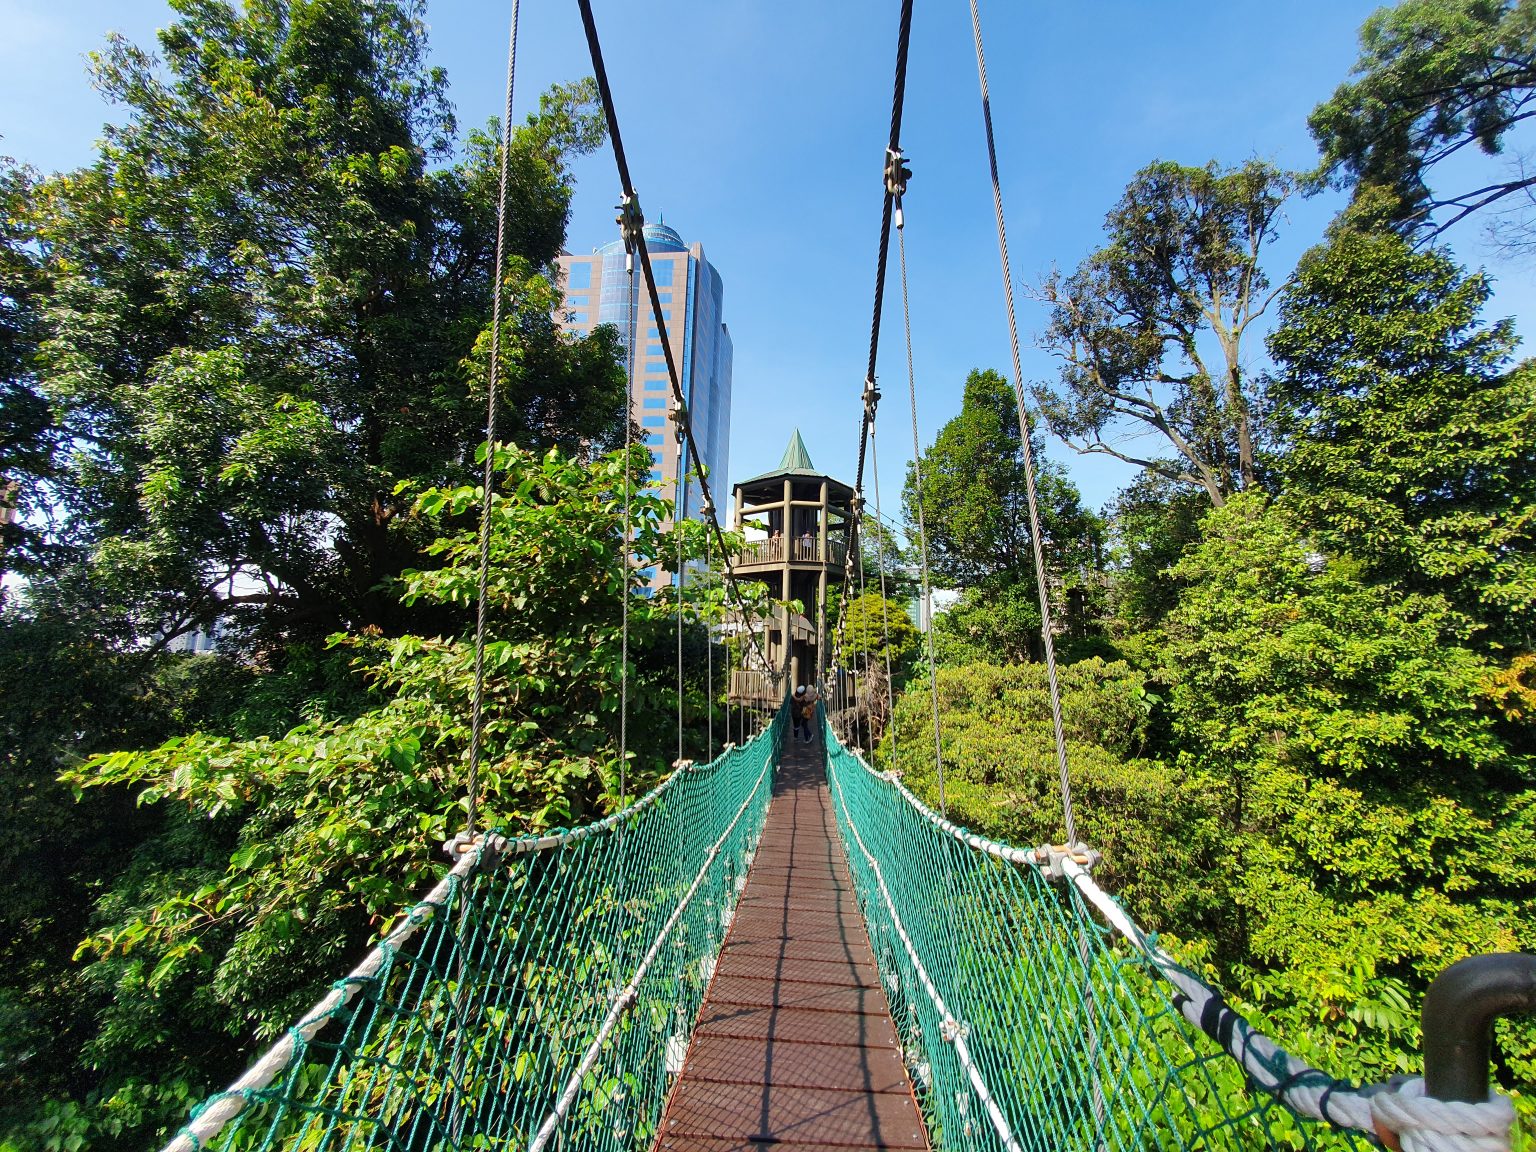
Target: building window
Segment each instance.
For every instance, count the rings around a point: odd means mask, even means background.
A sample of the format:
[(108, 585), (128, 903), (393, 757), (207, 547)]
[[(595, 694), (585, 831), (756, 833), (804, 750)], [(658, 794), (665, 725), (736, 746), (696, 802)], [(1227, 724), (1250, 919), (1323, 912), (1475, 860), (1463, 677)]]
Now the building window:
[(657, 469), (653, 469), (650, 474), (649, 483), (654, 484), (661, 484), (664, 479), (663, 473)]
[(666, 360), (647, 360), (645, 368), (646, 373), (656, 373), (667, 374)]
[(658, 298), (661, 303), (667, 304), (672, 302), (672, 293), (668, 291), (669, 292), (658, 292)]
[(659, 343), (653, 344), (647, 344), (645, 350), (645, 355), (649, 357), (665, 357), (665, 348)]
[(572, 324), (584, 324), (588, 321), (588, 316), (586, 312), (567, 311), (566, 316), (566, 322)]
[(661, 446), (664, 442), (664, 437), (659, 434), (649, 434), (645, 436), (645, 443), (649, 446)]
[(568, 280), (567, 285), (568, 289), (587, 289), (591, 287), (592, 266), (590, 262), (574, 262), (568, 266)]
[[(652, 262), (652, 268), (654, 276), (654, 281), (657, 286), (672, 286), (674, 282), (673, 277), (674, 262), (668, 260), (657, 260)], [(671, 294), (665, 294), (669, 300)]]
[(642, 423), (642, 427), (665, 427), (665, 417), (659, 416), (648, 416), (643, 418)]
[(644, 381), (644, 390), (649, 391), (654, 391), (667, 390), (669, 387), (669, 381), (652, 379)]
[(647, 409), (664, 409), (666, 406), (666, 399), (662, 397), (650, 397), (643, 400), (643, 407)]

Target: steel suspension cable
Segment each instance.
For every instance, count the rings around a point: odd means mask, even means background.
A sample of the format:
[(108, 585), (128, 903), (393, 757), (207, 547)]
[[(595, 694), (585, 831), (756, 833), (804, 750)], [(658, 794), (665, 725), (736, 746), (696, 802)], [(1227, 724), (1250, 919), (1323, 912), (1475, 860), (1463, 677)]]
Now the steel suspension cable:
[[(873, 387), (876, 373), (887, 268), (890, 230), (897, 197), (887, 179), (883, 196), (880, 240), (877, 259), (876, 280), (872, 314), (869, 354), (866, 373), (866, 387)], [(899, 22), (892, 106), (887, 156), (899, 155), (913, 6), (913, 0), (903, 0)], [(867, 407), (861, 429), (855, 487), (856, 491), (862, 492), (868, 430), (872, 417)], [(855, 526), (849, 521), (849, 544)]]
[[(703, 456), (698, 450), (675, 356), (669, 338), (658, 289), (643, 232), (644, 220), (632, 180), (590, 0), (577, 0), (623, 194), (621, 219), (628, 235), (633, 236), (667, 369), (670, 388), (674, 401), (674, 418), (687, 445), (687, 457), (702, 464)], [(706, 521), (723, 556), (730, 557), (723, 531), (718, 521), (706, 470), (701, 467), (698, 479), (701, 496), (701, 511), (707, 512)], [(725, 580), (745, 621), (747, 615), (746, 600), (734, 571), (734, 564), (727, 558), (725, 565)], [(748, 635), (761, 666), (768, 669), (776, 684), (780, 676), (769, 663), (753, 632)]]
[(869, 351), (864, 388), (864, 410), (861, 422), (853, 503), (844, 527), (845, 577), (839, 596), (839, 624), (835, 646), (838, 656), (842, 654), (845, 618), (849, 592), (848, 563), (851, 559), (862, 515), (862, 495), (869, 433), (879, 396), (876, 384), (876, 370), (887, 273), (890, 229), (898, 195), (892, 177), (893, 158), (900, 173), (900, 135), (903, 117), (913, 6), (913, 0), (903, 0), (899, 20), (890, 125), (882, 179), (883, 183), (880, 237), (877, 256)]
[[(683, 604), (685, 561), (683, 534), (681, 528), (686, 501), (685, 478), (687, 460), (685, 443), (680, 432), (677, 438), (677, 474), (674, 481), (673, 529), (677, 544), (676, 603), (676, 680), (677, 702), (677, 762), (684, 759), (684, 691), (683, 668)], [(682, 425), (680, 420), (677, 425), (680, 430)]]
[(1059, 773), (1065, 835), (1069, 846), (1077, 842), (1053, 635), (1053, 627), (1043, 550), (1030, 424), (1023, 388), (1015, 305), (998, 171), (982, 33), (977, 0), (970, 0), (970, 10), (981, 95), (981, 100), (1012, 357), (1014, 391), (1024, 459), (1031, 540), (1042, 623), (1042, 638), (1046, 661), (1054, 740)]
[[(714, 720), (713, 643), (708, 619), (705, 623), (706, 656), (707, 672), (706, 682), (707, 722), (707, 737), (706, 762), (713, 761)], [(711, 571), (712, 561), (711, 536), (706, 532), (705, 539), (705, 572)]]
[(513, 130), (512, 121), (520, 0), (513, 0), (506, 74), (506, 95), (499, 165), (496, 244), (493, 277), (492, 320), (485, 447), (478, 545), (478, 564), (472, 707), (468, 776), (466, 783), (466, 840), (473, 838), (477, 830), (480, 761), (482, 750), (485, 689), (485, 651), (487, 622), (490, 537), (493, 496), (502, 307), (505, 260), (509, 165)]

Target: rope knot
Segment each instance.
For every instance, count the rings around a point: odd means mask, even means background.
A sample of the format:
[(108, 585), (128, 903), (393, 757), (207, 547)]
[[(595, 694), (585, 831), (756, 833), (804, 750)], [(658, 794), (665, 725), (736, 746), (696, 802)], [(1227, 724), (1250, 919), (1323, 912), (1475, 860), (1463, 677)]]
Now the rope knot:
[(1441, 1100), (1425, 1095), (1424, 1079), (1414, 1077), (1397, 1086), (1376, 1092), (1369, 1097), (1371, 1119), (1377, 1135), (1387, 1147), (1405, 1152), (1505, 1152), (1510, 1146), (1515, 1114), (1511, 1099), (1499, 1093), (1481, 1104)]

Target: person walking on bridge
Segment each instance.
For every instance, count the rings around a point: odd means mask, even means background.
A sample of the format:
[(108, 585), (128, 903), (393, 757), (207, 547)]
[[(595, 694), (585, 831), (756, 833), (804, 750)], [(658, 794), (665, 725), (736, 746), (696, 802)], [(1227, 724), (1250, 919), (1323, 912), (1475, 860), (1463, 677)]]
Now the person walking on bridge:
[(816, 706), (819, 698), (815, 687), (802, 685), (796, 689), (793, 708), (796, 733), (803, 742), (810, 743), (813, 739), (813, 725), (816, 715)]

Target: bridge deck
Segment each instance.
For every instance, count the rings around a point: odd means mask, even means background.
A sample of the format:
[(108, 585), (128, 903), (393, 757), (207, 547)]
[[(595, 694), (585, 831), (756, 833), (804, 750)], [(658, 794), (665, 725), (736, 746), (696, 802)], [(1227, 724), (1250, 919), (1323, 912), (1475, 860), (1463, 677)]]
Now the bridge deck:
[(788, 1152), (849, 1152), (878, 1148), (925, 1149), (927, 1142), (838, 837), (827, 789), (820, 743), (806, 746), (788, 736), (763, 837), (701, 1012), (699, 1022), (662, 1125), (658, 1152), (749, 1152), (771, 1143)]

